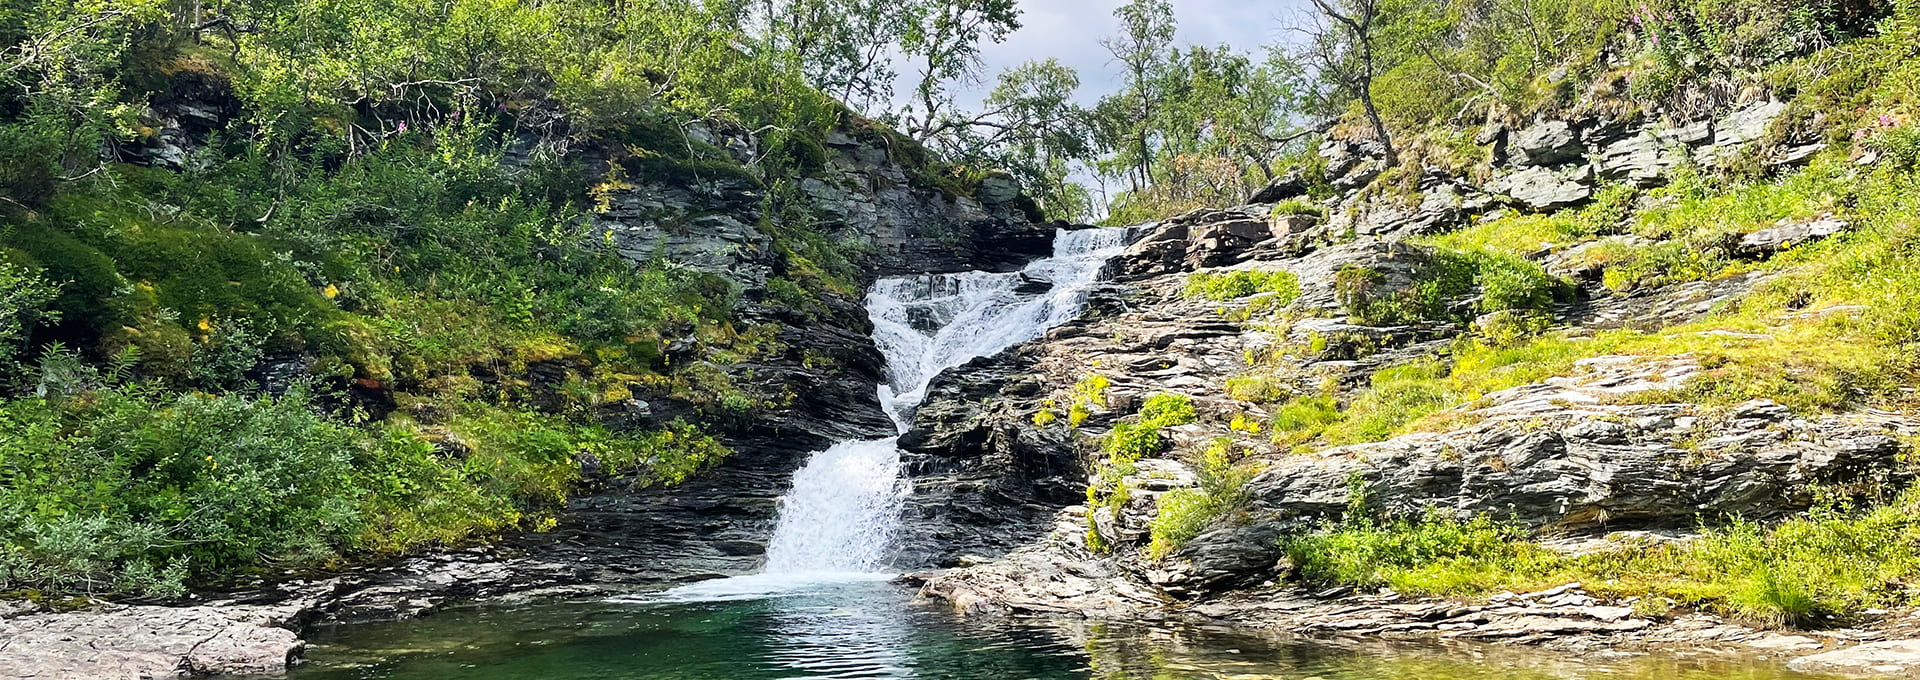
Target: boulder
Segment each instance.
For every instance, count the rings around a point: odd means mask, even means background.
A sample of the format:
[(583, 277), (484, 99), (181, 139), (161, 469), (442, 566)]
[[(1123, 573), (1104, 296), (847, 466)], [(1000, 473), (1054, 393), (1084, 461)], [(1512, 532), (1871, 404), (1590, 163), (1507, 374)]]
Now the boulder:
[(1271, 230), (1266, 222), (1250, 218), (1236, 218), (1197, 225), (1192, 228), (1184, 263), (1190, 269), (1228, 265), (1245, 260), (1252, 246), (1271, 237)]
[(1308, 192), (1307, 182), (1297, 169), (1273, 179), (1249, 197), (1248, 202), (1257, 204), (1268, 203), (1276, 203), (1286, 200), (1305, 196)]
[(1512, 143), (1516, 165), (1553, 166), (1581, 159), (1584, 151), (1573, 128), (1566, 120), (1548, 120), (1539, 122), (1520, 131), (1513, 136)]
[(1775, 101), (1766, 101), (1751, 104), (1733, 111), (1718, 121), (1714, 126), (1713, 145), (1723, 147), (1743, 144), (1759, 139), (1764, 136), (1775, 119), (1779, 117), (1786, 109), (1786, 103)]
[(170, 678), (188, 674), (282, 674), (305, 645), (288, 626), (305, 612), (302, 606), (262, 607), (239, 605), (213, 605), (190, 607), (133, 606), (64, 613), (43, 613), (0, 620), (0, 677), (63, 679), (119, 679)]
[(1677, 130), (1655, 127), (1644, 129), (1603, 147), (1595, 159), (1596, 172), (1602, 178), (1626, 180), (1643, 187), (1664, 184), (1664, 174), (1687, 161), (1687, 143)]
[(1556, 172), (1543, 167), (1525, 168), (1495, 180), (1487, 187), (1492, 191), (1506, 195), (1530, 207), (1543, 210), (1577, 205), (1590, 199), (1593, 193), (1592, 179), (1593, 171), (1592, 166), (1588, 165), (1569, 172)]
[(1022, 190), (1018, 183), (1012, 178), (999, 175), (994, 175), (981, 180), (975, 190), (975, 197), (982, 203), (988, 205), (999, 205), (1006, 204), (1020, 197)]
[(1782, 220), (1771, 227), (1750, 233), (1741, 237), (1738, 247), (1741, 252), (1750, 255), (1764, 255), (1820, 240), (1851, 230), (1851, 224), (1827, 214), (1816, 219), (1805, 221)]

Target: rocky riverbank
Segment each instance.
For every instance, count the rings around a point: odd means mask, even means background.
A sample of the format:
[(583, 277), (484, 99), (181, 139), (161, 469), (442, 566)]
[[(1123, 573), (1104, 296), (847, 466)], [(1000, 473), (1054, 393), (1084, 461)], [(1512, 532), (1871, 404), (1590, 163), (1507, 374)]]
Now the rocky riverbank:
[[(1710, 405), (1687, 395), (1726, 360), (1710, 352), (1579, 352), (1532, 377), (1460, 400), (1419, 419), (1419, 427), (1346, 445), (1300, 447), (1269, 435), (1279, 409), (1318, 403), (1330, 419), (1366, 395), (1385, 371), (1450, 370), (1467, 338), (1495, 347), (1511, 321), (1578, 345), (1619, 329), (1732, 343), (1767, 343), (1781, 328), (1858, 308), (1802, 308), (1755, 331), (1699, 325), (1734, 308), (1781, 271), (1764, 265), (1698, 280), (1620, 286), (1594, 252), (1640, 238), (1606, 227), (1588, 241), (1523, 250), (1525, 258), (1566, 283), (1543, 312), (1475, 314), (1483, 289), (1444, 297), (1446, 254), (1422, 239), (1528, 211), (1547, 215), (1589, 204), (1601, 185), (1659, 187), (1682, 165), (1708, 165), (1737, 156), (1781, 168), (1802, 162), (1821, 145), (1773, 130), (1783, 104), (1758, 101), (1691, 124), (1547, 120), (1519, 130), (1487, 129), (1495, 153), (1483, 182), (1434, 173), (1408, 199), (1366, 190), (1382, 164), (1366, 141), (1327, 143), (1323, 178), (1283, 177), (1242, 207), (1198, 211), (1142, 228), (1087, 316), (1034, 342), (976, 362), (939, 380), (903, 442), (919, 488), (907, 535), (936, 537), (952, 550), (909, 545), (907, 567), (946, 567), (907, 577), (927, 597), (968, 613), (1061, 614), (1111, 619), (1183, 618), (1325, 634), (1499, 641), (1592, 651), (1646, 648), (1710, 648), (1797, 658), (1796, 670), (1874, 675), (1920, 673), (1920, 657), (1907, 654), (1920, 621), (1909, 612), (1870, 610), (1843, 628), (1787, 633), (1727, 617), (1567, 586), (1488, 597), (1434, 598), (1301, 584), (1283, 541), (1339, 518), (1360, 498), (1383, 517), (1499, 517), (1554, 554), (1575, 555), (1687, 544), (1707, 525), (1735, 517), (1764, 521), (1801, 512), (1835, 493), (1875, 499), (1913, 482), (1908, 441), (1920, 431), (1920, 418), (1897, 411), (1802, 412), (1764, 398)], [(1228, 451), (1249, 474), (1233, 507), (1171, 546), (1161, 544), (1166, 498), (1206, 493), (1202, 451)], [(1751, 262), (1850, 230), (1848, 221), (1823, 212), (1728, 235)], [(1111, 441), (1155, 395), (1174, 395), (1196, 415), (1159, 431), (1164, 454), (1119, 454)], [(1228, 295), (1195, 294), (1196, 281), (1249, 281)], [(1433, 313), (1382, 312), (1378, 301), (1436, 307)], [(1330, 199), (1305, 195), (1317, 181), (1337, 190)]]

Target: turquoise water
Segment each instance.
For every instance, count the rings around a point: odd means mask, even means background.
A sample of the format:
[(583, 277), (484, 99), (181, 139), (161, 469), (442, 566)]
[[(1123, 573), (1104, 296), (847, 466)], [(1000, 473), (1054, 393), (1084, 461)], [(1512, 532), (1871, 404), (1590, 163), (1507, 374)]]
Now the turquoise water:
[(1790, 673), (1771, 662), (1643, 657), (1601, 663), (1538, 649), (1493, 646), (1398, 645), (1374, 641), (1314, 641), (1241, 631), (1180, 626), (1102, 624), (1064, 619), (961, 618), (934, 607), (911, 604), (908, 594), (882, 581), (857, 581), (781, 592), (697, 593), (672, 601), (578, 601), (452, 611), (413, 621), (349, 626), (319, 632), (303, 663), (290, 676), (295, 680), (720, 680), (859, 678), (966, 680), (1162, 680), (1185, 679), (1449, 680), (1473, 678), (1607, 678), (1707, 680), (1779, 680), (1814, 677)]

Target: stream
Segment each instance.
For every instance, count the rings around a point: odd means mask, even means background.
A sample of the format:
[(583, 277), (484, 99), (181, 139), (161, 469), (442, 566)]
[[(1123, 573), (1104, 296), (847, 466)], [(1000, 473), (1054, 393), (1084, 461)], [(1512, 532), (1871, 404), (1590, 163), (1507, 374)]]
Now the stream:
[[(1599, 677), (1767, 680), (1804, 677), (1767, 662), (1641, 656), (1605, 663), (1532, 649), (1341, 642), (1178, 625), (1101, 623), (1081, 620), (963, 617), (912, 602), (912, 593), (892, 583), (889, 556), (903, 501), (911, 493), (893, 437), (842, 442), (814, 454), (793, 477), (761, 573), (690, 584), (669, 591), (589, 602), (563, 601), (454, 610), (415, 620), (313, 630), (305, 661), (290, 673), (293, 680), (737, 680), (827, 678), (982, 680), (1273, 678), (1336, 680)], [(876, 343), (887, 359), (887, 384), (878, 386), (882, 404), (901, 433), (939, 372), (1034, 338), (1078, 315), (1108, 259), (1125, 246), (1123, 229), (1060, 231), (1053, 256), (1013, 273), (968, 273), (889, 278), (877, 282), (866, 299)]]

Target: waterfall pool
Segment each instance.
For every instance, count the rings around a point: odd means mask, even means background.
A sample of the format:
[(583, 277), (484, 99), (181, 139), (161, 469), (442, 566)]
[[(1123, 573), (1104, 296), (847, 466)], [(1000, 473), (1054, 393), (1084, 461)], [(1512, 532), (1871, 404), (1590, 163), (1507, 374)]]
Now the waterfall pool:
[(909, 601), (910, 593), (873, 576), (815, 577), (749, 577), (693, 586), (655, 597), (455, 610), (412, 621), (359, 625), (317, 631), (306, 662), (294, 669), (290, 680), (753, 680), (827, 678), (958, 680), (1414, 680), (1616, 678), (1639, 680), (1782, 680), (1817, 677), (1788, 672), (1776, 663), (1705, 655), (1689, 659), (1658, 655), (1599, 661), (1540, 649), (1488, 645), (1450, 646), (1311, 640), (1228, 629), (1104, 623), (1062, 619), (963, 618)]
[[(917, 602), (883, 572), (901, 567), (888, 561), (907, 485), (893, 437), (842, 442), (812, 455), (783, 500), (762, 573), (696, 583), (658, 593), (594, 601), (562, 601), (448, 611), (417, 620), (315, 630), (306, 661), (291, 672), (292, 680), (750, 680), (829, 678), (960, 680), (1260, 680), (1422, 680), (1592, 678), (1711, 680), (1781, 680), (1800, 677), (1771, 662), (1649, 656), (1602, 662), (1531, 648), (1311, 640), (1231, 629), (1059, 619), (966, 618)], [(976, 272), (882, 279), (866, 297), (876, 345), (887, 358), (887, 383), (877, 386), (885, 409), (902, 432), (936, 374), (1034, 337), (1078, 315), (1107, 260), (1126, 240), (1119, 229), (1060, 233), (1052, 256), (1015, 273)]]

